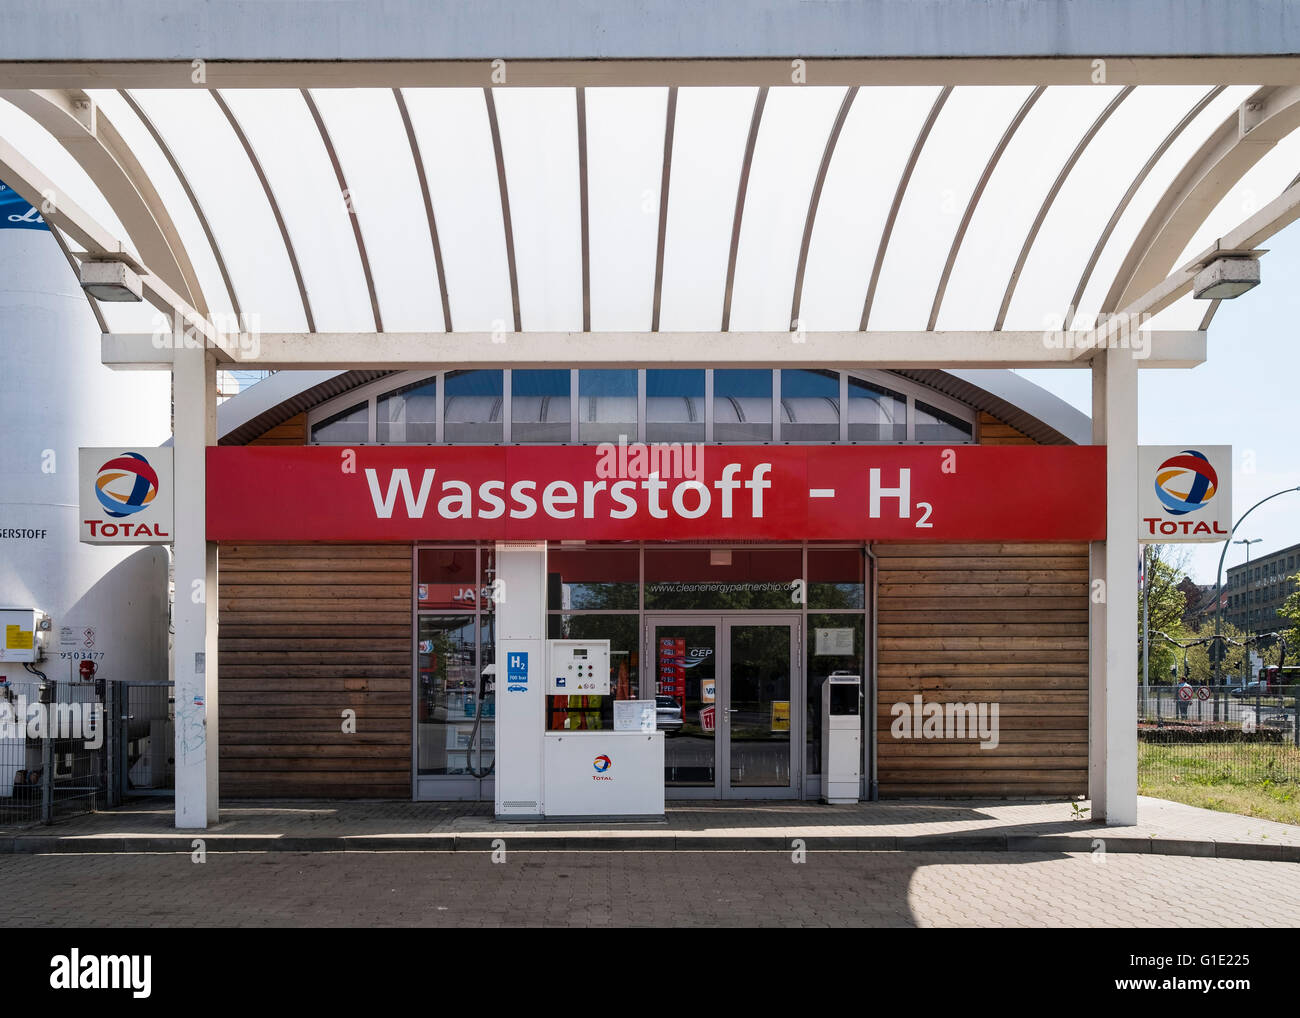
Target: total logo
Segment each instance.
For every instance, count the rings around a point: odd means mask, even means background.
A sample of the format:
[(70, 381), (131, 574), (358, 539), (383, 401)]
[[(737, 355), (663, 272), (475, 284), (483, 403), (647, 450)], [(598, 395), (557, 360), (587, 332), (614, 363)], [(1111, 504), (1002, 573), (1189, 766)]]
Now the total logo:
[[(1207, 506), (1219, 490), (1219, 481), (1217, 473), (1207, 457), (1199, 451), (1188, 449), (1166, 459), (1157, 468), (1154, 480), (1155, 493), (1166, 513), (1171, 516), (1183, 516), (1199, 511)], [(1217, 522), (1161, 520), (1155, 517), (1144, 517), (1150, 533), (1192, 535), (1196, 534), (1229, 536)]]
[[(107, 461), (100, 467), (95, 480), (95, 494), (106, 515), (114, 519), (124, 519), (150, 508), (159, 493), (160, 485), (158, 474), (142, 454), (128, 451)], [(93, 536), (120, 537), (145, 536), (168, 537), (158, 524), (122, 522), (114, 523), (97, 520), (85, 520)]]
[(595, 757), (593, 764), (594, 769), (597, 773), (593, 776), (593, 780), (600, 781), (611, 781), (612, 777), (607, 774), (612, 766), (612, 761), (609, 756), (602, 754)]

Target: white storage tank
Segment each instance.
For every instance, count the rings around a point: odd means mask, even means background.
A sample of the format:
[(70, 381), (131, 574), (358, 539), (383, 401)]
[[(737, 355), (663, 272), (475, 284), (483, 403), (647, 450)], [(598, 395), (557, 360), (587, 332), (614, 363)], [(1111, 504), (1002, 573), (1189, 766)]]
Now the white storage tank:
[[(77, 680), (80, 661), (88, 656), (97, 666), (97, 678), (166, 680), (168, 671), (168, 551), (166, 547), (123, 548), (82, 545), (78, 539), (77, 451), (80, 446), (157, 446), (170, 435), (170, 376), (164, 372), (115, 372), (100, 364), (99, 328), (73, 271), (50, 232), (12, 190), (0, 189), (0, 608), (37, 608), (52, 617), (45, 662), (37, 665), (50, 679)], [(18, 663), (0, 661), (0, 674), (16, 683), (34, 678)]]

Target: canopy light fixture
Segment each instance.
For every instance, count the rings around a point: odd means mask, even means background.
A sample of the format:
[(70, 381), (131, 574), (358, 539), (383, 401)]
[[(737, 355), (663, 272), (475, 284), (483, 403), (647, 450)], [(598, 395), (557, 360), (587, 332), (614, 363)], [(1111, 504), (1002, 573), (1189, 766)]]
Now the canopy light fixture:
[(1232, 299), (1260, 284), (1259, 252), (1246, 253), (1220, 256), (1204, 265), (1197, 273), (1194, 279), (1193, 294), (1196, 299)]
[(100, 301), (125, 302), (142, 302), (142, 285), (140, 277), (131, 267), (120, 261), (83, 261), (80, 266), (80, 285), (90, 295)]

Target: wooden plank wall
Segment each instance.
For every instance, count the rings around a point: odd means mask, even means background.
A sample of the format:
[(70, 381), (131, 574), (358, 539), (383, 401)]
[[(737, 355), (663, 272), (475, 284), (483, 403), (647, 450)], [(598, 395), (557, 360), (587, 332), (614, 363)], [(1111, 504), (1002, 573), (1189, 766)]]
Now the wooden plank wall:
[[(220, 784), (222, 796), (411, 798), (412, 601), (411, 548), (400, 545), (222, 545), (219, 551), (219, 696)], [(356, 735), (342, 733), (343, 710), (356, 710)]]
[(1032, 445), (1037, 444), (1034, 440), (1017, 429), (1003, 422), (987, 412), (980, 412), (978, 418), (978, 441), (980, 445)]
[[(882, 797), (1083, 795), (1087, 790), (1088, 638), (1088, 552), (1086, 544), (1004, 544), (952, 545), (930, 544), (876, 546), (878, 566), (878, 780)], [(890, 732), (895, 702), (911, 703), (918, 693), (925, 702), (999, 703), (1000, 743), (995, 750), (981, 750), (977, 740), (897, 739)]]
[(307, 413), (300, 413), (263, 433), (245, 444), (252, 446), (298, 446), (305, 445), (307, 441)]

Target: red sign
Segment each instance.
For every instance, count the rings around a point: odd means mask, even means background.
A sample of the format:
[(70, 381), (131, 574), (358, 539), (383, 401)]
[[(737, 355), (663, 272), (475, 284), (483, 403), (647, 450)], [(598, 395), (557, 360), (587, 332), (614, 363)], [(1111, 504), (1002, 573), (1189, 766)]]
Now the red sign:
[[(455, 539), (721, 540), (1006, 541), (1092, 541), (1105, 535), (1105, 448), (1100, 446), (981, 447), (977, 446), (686, 446), (615, 446), (527, 447), (214, 447), (207, 449), (207, 538), (214, 541), (402, 542)], [(628, 450), (677, 450), (635, 457)]]
[(701, 707), (700, 714), (700, 726), (702, 731), (707, 732), (715, 732), (715, 706)]
[(685, 660), (686, 642), (684, 638), (662, 637), (659, 640), (659, 672), (657, 694), (673, 697), (683, 711), (685, 710)]

